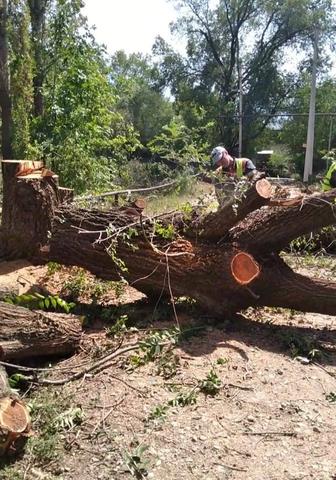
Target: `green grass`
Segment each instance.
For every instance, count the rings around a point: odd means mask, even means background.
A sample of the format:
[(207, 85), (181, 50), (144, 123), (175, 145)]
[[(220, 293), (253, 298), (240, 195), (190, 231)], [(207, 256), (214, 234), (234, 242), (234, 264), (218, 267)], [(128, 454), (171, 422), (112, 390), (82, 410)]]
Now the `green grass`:
[(165, 195), (160, 194), (150, 195), (146, 198), (146, 205), (145, 214), (150, 216), (155, 215), (173, 210), (180, 210), (189, 203), (194, 203), (198, 200), (201, 200), (204, 195), (210, 194), (213, 190), (212, 186), (208, 184), (199, 182), (194, 182), (193, 185), (182, 192), (177, 191), (173, 191)]

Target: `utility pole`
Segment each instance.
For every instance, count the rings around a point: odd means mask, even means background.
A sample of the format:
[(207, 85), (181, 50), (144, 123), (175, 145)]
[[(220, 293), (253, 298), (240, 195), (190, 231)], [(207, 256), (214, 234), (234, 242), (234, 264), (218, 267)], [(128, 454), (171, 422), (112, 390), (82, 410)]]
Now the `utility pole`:
[(330, 123), (329, 139), (328, 144), (328, 152), (331, 151), (332, 140), (333, 126), (333, 116), (331, 116)]
[(239, 34), (237, 37), (237, 64), (238, 78), (239, 100), (239, 153), (238, 155), (240, 159), (242, 157), (243, 137), (243, 103), (242, 80), (241, 62), (240, 55), (240, 51)]
[(313, 170), (314, 139), (315, 125), (315, 117), (316, 95), (316, 77), (317, 71), (318, 49), (318, 32), (315, 28), (314, 35), (314, 49), (312, 69), (311, 88), (310, 106), (309, 113), (308, 125), (307, 134), (306, 149), (304, 171), (303, 181), (308, 182), (309, 178), (312, 174)]

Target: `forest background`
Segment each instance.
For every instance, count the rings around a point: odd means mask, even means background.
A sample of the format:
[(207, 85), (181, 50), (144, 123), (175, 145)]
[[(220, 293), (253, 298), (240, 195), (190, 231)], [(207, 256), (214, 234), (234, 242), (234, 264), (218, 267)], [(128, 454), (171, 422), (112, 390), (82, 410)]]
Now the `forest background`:
[[(318, 33), (319, 53), (317, 101), (316, 112), (329, 114), (317, 116), (314, 162), (315, 174), (325, 168), (324, 157), (329, 148), (336, 145), (336, 125), (331, 120), (335, 111), (336, 83), (333, 77), (330, 59), (334, 52), (335, 8), (331, 0), (220, 0), (213, 2), (206, 0), (170, 0), (177, 9), (177, 17), (171, 28), (185, 46), (185, 53), (157, 36), (150, 55), (118, 51), (111, 55), (95, 40), (94, 33), (83, 13), (84, 3), (80, 0), (0, 0), (0, 99), (2, 127), (2, 154), (4, 158), (42, 159), (58, 174), (63, 185), (74, 188), (77, 194), (87, 191), (96, 192), (115, 187), (147, 186), (168, 179), (198, 171), (209, 164), (209, 151), (217, 144), (223, 143), (233, 154), (237, 154), (239, 116), (239, 95), (238, 72), (241, 71), (243, 102), (243, 155), (255, 158), (257, 151), (265, 148), (274, 150), (271, 160), (277, 174), (301, 176), (303, 169), (310, 91), (312, 40)], [(287, 68), (294, 60), (295, 68)]]

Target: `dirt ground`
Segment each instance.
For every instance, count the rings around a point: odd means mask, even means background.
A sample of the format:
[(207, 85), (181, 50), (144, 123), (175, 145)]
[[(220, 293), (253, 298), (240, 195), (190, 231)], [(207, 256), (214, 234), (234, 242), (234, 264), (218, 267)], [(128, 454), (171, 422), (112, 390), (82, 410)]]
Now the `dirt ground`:
[[(250, 309), (235, 319), (225, 319), (220, 323), (199, 315), (192, 305), (177, 305), (180, 327), (190, 332), (172, 349), (164, 348), (152, 358), (146, 359), (140, 350), (118, 357), (110, 368), (61, 387), (38, 387), (26, 392), (26, 400), (31, 403), (35, 435), (29, 442), (23, 457), (2, 466), (0, 480), (62, 479), (67, 480), (125, 480), (133, 478), (148, 478), (160, 480), (329, 480), (336, 479), (336, 317), (302, 313), (280, 309)], [(108, 349), (148, 340), (155, 328), (160, 335), (177, 325), (170, 306), (159, 307), (155, 312), (147, 306), (125, 307), (122, 313), (130, 316), (125, 325), (122, 321), (118, 332), (109, 330), (117, 318), (112, 304), (141, 301), (141, 295), (127, 289), (114, 296), (100, 289), (99, 310), (89, 307), (90, 315), (86, 324), (80, 351), (72, 357), (58, 362), (57, 366), (74, 368), (91, 358), (93, 362)], [(38, 285), (41, 291), (60, 293), (65, 285), (80, 293), (83, 313), (89, 297), (85, 288), (78, 288), (80, 272), (16, 264), (3, 264), (0, 268), (1, 279), (12, 282), (21, 281), (20, 293)], [(297, 270), (305, 274), (335, 278), (336, 259), (329, 257), (290, 257), (286, 259)], [(53, 376), (59, 378), (64, 374), (59, 370)]]

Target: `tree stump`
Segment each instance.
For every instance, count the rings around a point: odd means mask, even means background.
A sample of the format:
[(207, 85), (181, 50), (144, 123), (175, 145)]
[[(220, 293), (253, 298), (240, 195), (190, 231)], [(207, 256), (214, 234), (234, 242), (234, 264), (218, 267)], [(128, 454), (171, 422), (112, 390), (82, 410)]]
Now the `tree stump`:
[(48, 241), (48, 235), (50, 234), (55, 208), (61, 204), (65, 194), (59, 193), (58, 176), (53, 174), (45, 175), (44, 162), (37, 162), (21, 160), (2, 160), (3, 184), (3, 197), (2, 222), (0, 236), (0, 257), (8, 259), (21, 258), (32, 258)]

